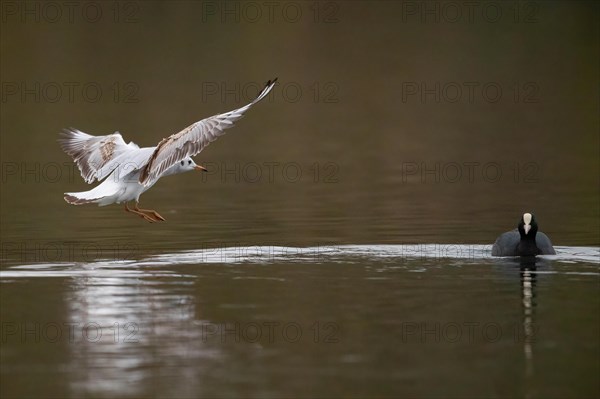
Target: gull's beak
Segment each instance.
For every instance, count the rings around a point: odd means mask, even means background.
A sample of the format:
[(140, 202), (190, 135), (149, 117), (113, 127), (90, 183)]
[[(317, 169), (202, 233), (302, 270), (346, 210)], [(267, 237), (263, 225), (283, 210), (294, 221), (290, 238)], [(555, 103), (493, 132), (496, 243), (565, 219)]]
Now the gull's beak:
[(208, 172), (206, 171), (209, 171), (205, 168), (199, 165), (197, 165), (193, 168), (200, 171)]
[(525, 224), (524, 227), (525, 234), (528, 234), (529, 230), (530, 232), (531, 226), (530, 224), (529, 224)]

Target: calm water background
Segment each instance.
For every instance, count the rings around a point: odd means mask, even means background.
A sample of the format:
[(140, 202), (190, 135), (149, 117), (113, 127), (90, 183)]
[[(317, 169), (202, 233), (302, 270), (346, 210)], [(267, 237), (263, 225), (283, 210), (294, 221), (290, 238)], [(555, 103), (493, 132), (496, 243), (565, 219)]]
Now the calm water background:
[[(306, 396), (511, 397), (598, 397), (600, 369), (598, 271), (600, 237), (598, 56), (599, 6), (593, 2), (480, 3), (470, 19), (468, 7), (458, 4), (459, 19), (439, 2), (280, 2), (271, 15), (263, 5), (260, 14), (238, 2), (148, 2), (98, 3), (99, 16), (81, 5), (58, 18), (40, 2), (29, 2), (33, 14), (23, 14), (22, 3), (2, 4), (0, 154), (2, 158), (0, 304), (1, 340), (1, 397), (141, 397), (289, 397)], [(89, 189), (55, 141), (61, 128), (72, 126), (97, 136), (119, 130), (125, 139), (146, 147), (206, 116), (233, 109), (251, 100), (266, 80), (277, 76), (280, 82), (269, 98), (252, 109), (238, 125), (194, 159), (211, 170), (206, 175), (191, 173), (165, 179), (141, 197), (142, 206), (158, 210), (168, 222), (151, 225), (123, 212), (122, 207), (68, 206), (61, 193)], [(535, 212), (541, 228), (561, 250), (559, 257), (540, 260), (534, 269), (517, 261), (490, 259), (488, 246), (499, 233), (513, 228), (525, 210)]]

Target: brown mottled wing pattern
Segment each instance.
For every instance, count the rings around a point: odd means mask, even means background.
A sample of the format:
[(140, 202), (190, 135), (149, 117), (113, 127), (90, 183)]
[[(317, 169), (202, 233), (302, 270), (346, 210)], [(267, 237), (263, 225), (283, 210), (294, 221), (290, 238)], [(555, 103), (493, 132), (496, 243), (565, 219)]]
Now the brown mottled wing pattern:
[(233, 126), (234, 122), (240, 119), (249, 108), (267, 96), (274, 86), (277, 79), (272, 81), (268, 81), (265, 87), (253, 102), (243, 107), (226, 113), (220, 114), (204, 119), (189, 126), (183, 130), (164, 139), (157, 146), (149, 161), (143, 169), (139, 180), (142, 185), (147, 186), (153, 184), (169, 168), (187, 157), (196, 155), (200, 152), (209, 144), (225, 133), (224, 130)]
[(80, 131), (76, 129), (63, 129), (62, 137), (58, 140), (64, 152), (71, 156), (81, 172), (82, 177), (87, 183), (91, 183), (96, 179), (100, 180), (109, 174), (109, 170), (102, 170), (111, 160), (125, 152), (140, 148), (133, 143), (126, 144), (119, 132), (113, 134), (104, 136), (93, 136)]

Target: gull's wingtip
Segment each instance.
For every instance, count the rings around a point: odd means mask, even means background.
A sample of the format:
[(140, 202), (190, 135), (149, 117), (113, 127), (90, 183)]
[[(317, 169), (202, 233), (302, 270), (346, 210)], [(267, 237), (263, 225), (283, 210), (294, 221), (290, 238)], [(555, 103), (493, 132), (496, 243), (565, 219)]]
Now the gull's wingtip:
[(274, 86), (277, 81), (278, 77), (276, 77), (272, 80), (268, 80), (265, 85), (265, 86), (260, 92), (256, 98), (250, 105), (252, 105), (258, 102), (266, 96), (267, 96)]
[(63, 127), (59, 133), (61, 135), (65, 136), (73, 134), (73, 133), (75, 130), (74, 128), (70, 127), (69, 128)]
[(61, 145), (61, 147), (71, 141), (71, 140), (75, 135), (74, 129), (72, 128), (62, 128), (60, 132), (59, 133), (59, 137), (57, 140)]
[(59, 140), (69, 140), (74, 138), (78, 136), (79, 135), (83, 135), (84, 133), (73, 127), (67, 127), (69, 128), (64, 128), (59, 132), (59, 136), (60, 136)]
[(275, 79), (269, 80), (267, 81), (265, 85), (265, 87), (268, 87), (273, 85), (277, 82), (278, 78), (278, 77), (273, 78)]

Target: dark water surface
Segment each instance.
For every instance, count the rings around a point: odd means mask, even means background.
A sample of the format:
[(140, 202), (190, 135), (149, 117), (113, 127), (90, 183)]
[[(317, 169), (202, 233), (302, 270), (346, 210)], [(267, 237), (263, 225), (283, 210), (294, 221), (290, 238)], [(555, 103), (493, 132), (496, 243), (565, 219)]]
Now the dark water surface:
[[(520, 265), (518, 260), (490, 258), (488, 246), (349, 246), (305, 248), (275, 247), (217, 248), (159, 255), (135, 261), (113, 261), (42, 263), (13, 266), (0, 271), (3, 327), (3, 388), (6, 395), (46, 396), (50, 392), (58, 396), (263, 397), (302, 396), (519, 397), (588, 396), (597, 391), (598, 359), (598, 248), (558, 247), (560, 255), (540, 258), (536, 265)], [(18, 384), (22, 377), (34, 379), (36, 384)]]
[[(1, 135), (0, 397), (16, 397), (598, 397), (600, 368), (600, 213), (598, 4), (593, 2), (487, 2), (504, 10), (496, 22), (476, 11), (473, 20), (448, 21), (440, 2), (279, 2), (280, 8), (301, 7), (301, 18), (294, 23), (278, 14), (255, 21), (243, 2), (229, 2), (240, 21), (219, 13), (221, 2), (101, 2), (102, 16), (96, 23), (77, 15), (52, 22), (37, 1), (39, 21), (3, 8), (0, 61), (2, 86)], [(194, 159), (211, 171), (167, 177), (142, 196), (140, 205), (158, 210), (168, 221), (150, 225), (120, 207), (68, 206), (61, 197), (64, 192), (89, 190), (56, 142), (60, 129), (71, 126), (98, 135), (120, 131), (125, 139), (147, 147), (201, 118), (246, 104), (266, 80), (280, 77), (272, 95), (252, 109), (234, 128)], [(524, 211), (533, 212), (559, 254), (537, 258), (537, 262), (490, 258), (490, 245), (499, 234), (513, 228)], [(70, 99), (67, 87), (99, 86), (103, 94), (94, 99), (77, 88)], [(439, 21), (410, 7), (428, 4)]]

